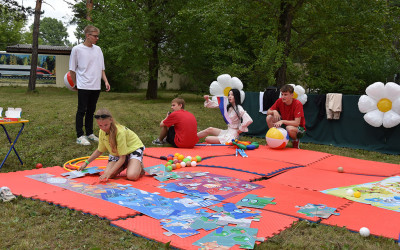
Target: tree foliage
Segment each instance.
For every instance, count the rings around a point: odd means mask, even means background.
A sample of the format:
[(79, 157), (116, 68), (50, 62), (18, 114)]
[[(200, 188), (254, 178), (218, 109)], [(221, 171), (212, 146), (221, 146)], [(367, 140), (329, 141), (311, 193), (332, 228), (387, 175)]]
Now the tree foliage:
[[(246, 90), (259, 91), (270, 85), (280, 86), (285, 83), (293, 83), (300, 84), (309, 89), (324, 93), (335, 92), (350, 94), (362, 93), (367, 86), (375, 81), (387, 81), (399, 71), (398, 38), (400, 27), (398, 20), (399, 16), (399, 1), (353, 0), (308, 0), (193, 0), (183, 1), (147, 0), (128, 1), (106, 0), (93, 2), (92, 22), (101, 29), (101, 38), (99, 42), (103, 49), (113, 82), (139, 82), (146, 78), (148, 82), (148, 98), (155, 98), (157, 86), (154, 81), (157, 77), (158, 69), (165, 67), (186, 77), (186, 87), (205, 91), (211, 82), (220, 74), (227, 73), (240, 78), (243, 82)], [(83, 27), (87, 23), (85, 10), (86, 2), (82, 0), (76, 4), (76, 21)]]
[(18, 9), (12, 8), (3, 4), (0, 4), (0, 50), (5, 50), (8, 45), (12, 45), (16, 44), (21, 40), (22, 36), (21, 37), (22, 30), (26, 23), (26, 19), (25, 14)]
[[(66, 46), (71, 43), (68, 40), (68, 34), (67, 29), (61, 21), (54, 18), (46, 17), (45, 17), (40, 21), (39, 34), (40, 42), (39, 44), (47, 45), (60, 46)], [(33, 27), (33, 25), (32, 24), (31, 31)]]

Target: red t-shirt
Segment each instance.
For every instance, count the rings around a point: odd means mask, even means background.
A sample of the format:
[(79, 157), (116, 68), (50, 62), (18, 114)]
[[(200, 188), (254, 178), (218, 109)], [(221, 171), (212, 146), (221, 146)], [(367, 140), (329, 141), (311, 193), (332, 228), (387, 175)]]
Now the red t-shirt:
[(284, 120), (294, 120), (299, 117), (301, 118), (299, 127), (300, 126), (305, 129), (305, 121), (303, 107), (302, 103), (298, 100), (293, 98), (293, 102), (289, 105), (284, 104), (281, 98), (280, 98), (271, 106), (270, 110), (277, 110), (281, 115), (281, 119)]
[(195, 116), (191, 113), (185, 110), (179, 110), (171, 113), (163, 122), (165, 126), (169, 127), (174, 126), (175, 132), (175, 137), (174, 141), (177, 147), (184, 148), (193, 148), (198, 141), (197, 132), (197, 122)]

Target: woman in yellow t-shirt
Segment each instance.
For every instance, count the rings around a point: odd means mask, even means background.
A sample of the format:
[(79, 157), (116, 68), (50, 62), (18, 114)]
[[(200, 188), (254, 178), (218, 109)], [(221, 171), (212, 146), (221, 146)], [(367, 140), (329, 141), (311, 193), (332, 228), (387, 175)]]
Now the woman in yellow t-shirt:
[(109, 156), (108, 163), (104, 172), (100, 177), (100, 181), (106, 181), (111, 178), (115, 177), (125, 169), (127, 169), (127, 179), (132, 180), (138, 180), (144, 173), (142, 160), (145, 147), (143, 143), (135, 133), (126, 127), (121, 125), (114, 120), (109, 110), (105, 109), (99, 109), (94, 116), (100, 129), (99, 134), (99, 144), (97, 149), (92, 154), (87, 161), (83, 163), (79, 170), (85, 169), (89, 163), (107, 151), (109, 152)]

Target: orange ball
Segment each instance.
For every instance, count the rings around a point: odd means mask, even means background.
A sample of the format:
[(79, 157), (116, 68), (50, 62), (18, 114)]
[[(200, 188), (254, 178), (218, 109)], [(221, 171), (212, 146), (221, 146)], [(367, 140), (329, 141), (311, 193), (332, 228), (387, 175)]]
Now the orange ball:
[(181, 164), (180, 163), (176, 163), (176, 169), (180, 169), (181, 168)]

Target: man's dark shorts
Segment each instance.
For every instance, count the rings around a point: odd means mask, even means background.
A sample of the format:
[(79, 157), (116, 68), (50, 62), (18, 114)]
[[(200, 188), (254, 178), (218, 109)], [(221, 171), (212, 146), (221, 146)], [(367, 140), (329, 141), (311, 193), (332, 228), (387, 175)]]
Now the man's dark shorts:
[(174, 126), (170, 126), (172, 127), (169, 127), (167, 134), (167, 136), (166, 141), (170, 144), (175, 147), (177, 147), (174, 141), (175, 137), (175, 131)]

